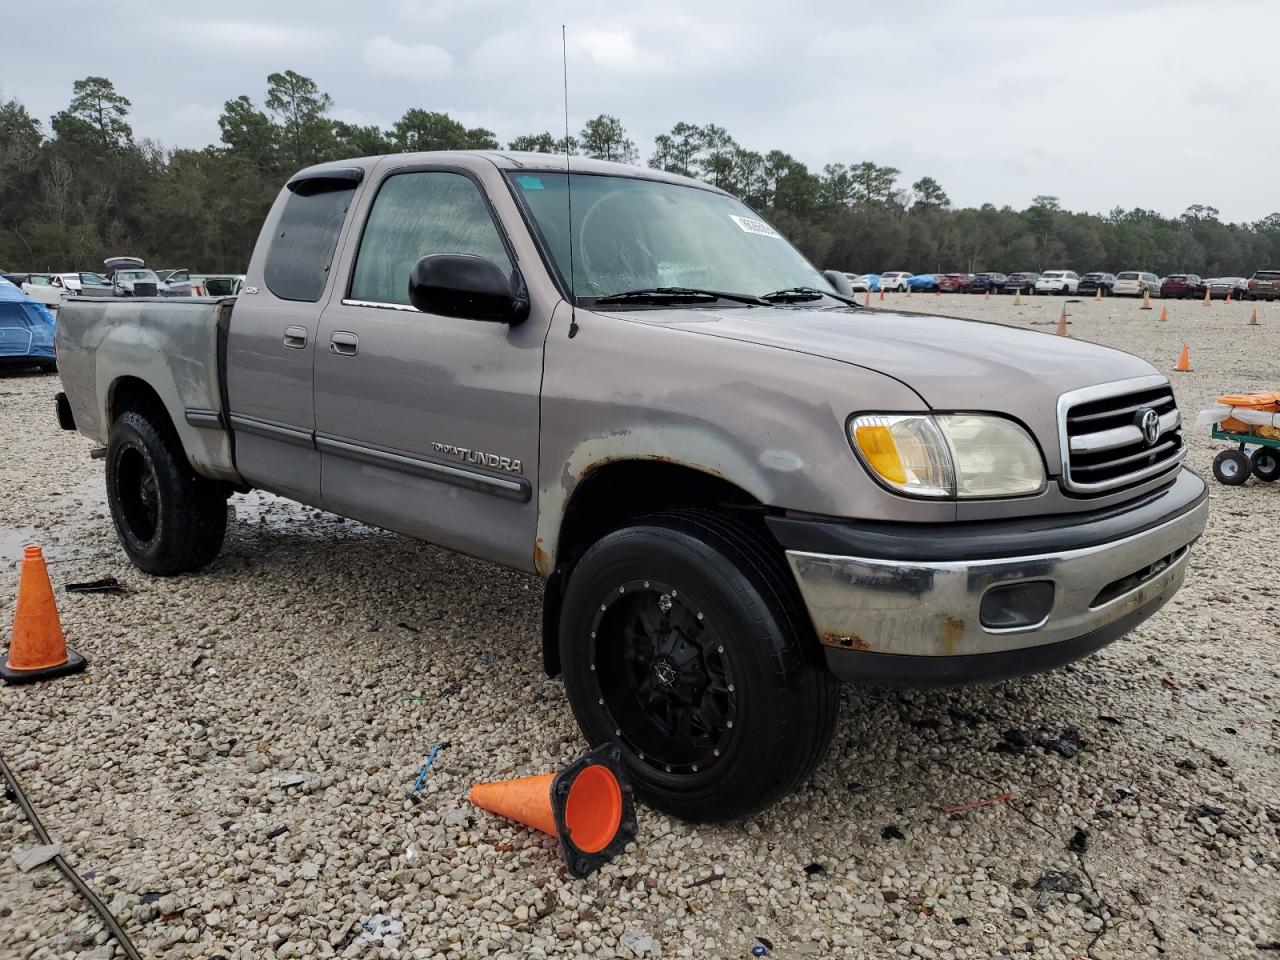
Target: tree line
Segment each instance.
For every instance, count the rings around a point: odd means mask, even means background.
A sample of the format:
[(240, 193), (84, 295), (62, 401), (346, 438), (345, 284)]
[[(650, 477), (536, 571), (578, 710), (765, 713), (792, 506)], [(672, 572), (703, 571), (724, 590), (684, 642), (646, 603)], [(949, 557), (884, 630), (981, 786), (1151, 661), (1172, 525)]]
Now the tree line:
[[(211, 271), (243, 271), (273, 197), (288, 174), (311, 163), (392, 152), (452, 149), (499, 149), (502, 145), (490, 129), (468, 127), (444, 113), (413, 107), (389, 128), (348, 123), (331, 117), (332, 99), (311, 79), (290, 70), (270, 74), (261, 104), (244, 94), (226, 102), (218, 122), (221, 142), (202, 149), (166, 149), (154, 141), (135, 137), (129, 121), (131, 103), (107, 78), (90, 76), (74, 83), (69, 104), (51, 118), (47, 128), (15, 98), (0, 103), (0, 267), (13, 270), (92, 269), (107, 255), (135, 254), (153, 263)], [(1097, 214), (1065, 211), (1054, 196), (1037, 196), (1025, 210), (992, 206), (956, 208), (939, 182), (926, 175), (905, 187), (898, 169), (868, 161), (828, 164), (815, 171), (780, 148), (761, 152), (740, 145), (724, 126), (681, 122), (655, 138), (648, 166), (696, 177), (736, 195), (774, 222), (819, 267), (864, 272), (899, 269), (918, 272), (1123, 269), (1247, 276), (1259, 267), (1280, 266), (1280, 212), (1253, 223), (1223, 223), (1216, 208), (1198, 203), (1173, 219), (1144, 208)], [(505, 148), (641, 162), (641, 152), (617, 116), (599, 115), (568, 137), (538, 131), (513, 138)]]

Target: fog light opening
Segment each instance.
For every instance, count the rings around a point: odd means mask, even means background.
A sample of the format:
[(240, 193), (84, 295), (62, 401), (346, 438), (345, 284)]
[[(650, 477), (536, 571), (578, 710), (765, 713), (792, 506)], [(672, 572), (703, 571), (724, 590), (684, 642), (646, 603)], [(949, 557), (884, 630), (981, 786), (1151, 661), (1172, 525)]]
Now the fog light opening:
[(1029, 581), (993, 587), (982, 598), (980, 609), (980, 621), (983, 627), (992, 630), (1004, 630), (1033, 627), (1047, 619), (1052, 608), (1055, 594), (1055, 585), (1048, 581)]

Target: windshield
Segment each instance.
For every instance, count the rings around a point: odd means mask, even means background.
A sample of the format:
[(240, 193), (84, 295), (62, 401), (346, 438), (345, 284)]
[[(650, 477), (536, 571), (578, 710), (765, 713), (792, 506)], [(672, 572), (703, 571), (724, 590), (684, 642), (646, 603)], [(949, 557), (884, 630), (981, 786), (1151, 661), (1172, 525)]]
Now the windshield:
[(140, 281), (147, 282), (159, 282), (155, 273), (149, 270), (131, 270), (129, 271), (118, 271), (115, 276), (118, 280), (134, 282)]
[(511, 173), (510, 180), (526, 204), (560, 272), (567, 282), (570, 272), (566, 186), (571, 179), (574, 295), (591, 300), (635, 290), (655, 288), (686, 288), (756, 294), (801, 287), (829, 290), (831, 285), (792, 245), (742, 203), (728, 196), (690, 186), (624, 177), (540, 172), (536, 174)]
[(1137, 280), (1139, 276), (1137, 272), (1123, 272), (1117, 275), (1117, 279), (1122, 280)]

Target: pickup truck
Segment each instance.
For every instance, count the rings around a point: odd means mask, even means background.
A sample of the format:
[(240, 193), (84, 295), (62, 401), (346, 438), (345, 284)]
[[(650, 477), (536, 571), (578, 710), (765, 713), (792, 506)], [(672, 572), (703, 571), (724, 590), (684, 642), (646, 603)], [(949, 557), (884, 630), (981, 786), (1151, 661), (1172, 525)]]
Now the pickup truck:
[(541, 654), (548, 673), (563, 673), (570, 704), (587, 741), (620, 745), (637, 791), (655, 806), (690, 819), (729, 820), (764, 808), (802, 783), (822, 759), (837, 721), (840, 680), (912, 686), (988, 680), (1051, 668), (1098, 650), (1153, 614), (1178, 590), (1207, 515), (1205, 483), (1185, 468), (1181, 419), (1169, 382), (1142, 359), (1078, 340), (984, 323), (859, 307), (751, 208), (708, 184), (659, 171), (543, 154), (440, 152), (343, 161), (307, 168), (288, 181), (268, 214), (238, 298), (67, 300), (59, 320), (60, 422), (101, 444), (110, 511), (125, 553), (147, 574), (194, 572), (217, 558), (227, 525), (227, 497), (254, 487), (535, 575), (545, 580)]

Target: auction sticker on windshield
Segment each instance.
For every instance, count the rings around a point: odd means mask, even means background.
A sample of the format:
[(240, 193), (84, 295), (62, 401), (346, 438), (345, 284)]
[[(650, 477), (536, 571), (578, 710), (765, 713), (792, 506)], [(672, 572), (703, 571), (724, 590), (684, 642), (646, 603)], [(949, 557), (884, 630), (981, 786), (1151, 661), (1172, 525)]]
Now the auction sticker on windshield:
[(745, 232), (757, 235), (781, 239), (781, 235), (768, 224), (762, 220), (738, 215), (729, 214), (730, 218)]

